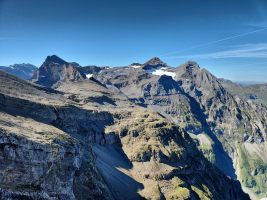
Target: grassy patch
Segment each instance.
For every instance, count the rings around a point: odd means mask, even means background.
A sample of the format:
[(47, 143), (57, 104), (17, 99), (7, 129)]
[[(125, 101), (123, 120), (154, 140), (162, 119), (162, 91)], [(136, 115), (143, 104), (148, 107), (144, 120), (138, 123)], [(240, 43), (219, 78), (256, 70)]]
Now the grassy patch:
[[(196, 193), (201, 200), (209, 200), (212, 198), (207, 197), (203, 191), (194, 186), (191, 186), (192, 190)], [(207, 190), (209, 189), (205, 186), (204, 185), (205, 190)], [(206, 192), (211, 193), (209, 191)]]
[(239, 165), (240, 169), (241, 183), (246, 187), (250, 188), (255, 194), (259, 195), (259, 197), (263, 197), (267, 195), (267, 164), (265, 163), (256, 155), (251, 156), (242, 145), (239, 148)]

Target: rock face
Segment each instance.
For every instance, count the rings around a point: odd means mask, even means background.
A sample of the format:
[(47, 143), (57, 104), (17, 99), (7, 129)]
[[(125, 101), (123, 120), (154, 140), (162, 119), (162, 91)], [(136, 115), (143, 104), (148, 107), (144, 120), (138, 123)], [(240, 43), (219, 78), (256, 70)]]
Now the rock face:
[(0, 66), (0, 70), (7, 72), (16, 76), (22, 79), (26, 80), (30, 80), (33, 76), (33, 75), (37, 70), (38, 68), (35, 66), (30, 64), (26, 64), (22, 63), (24, 64), (15, 64), (8, 67), (4, 67)]
[[(17, 118), (7, 114), (1, 113), (1, 117), (0, 132), (1, 136), (0, 143), (1, 149), (0, 153), (1, 157), (1, 171), (0, 169), (1, 178), (0, 182), (1, 188), (0, 193), (1, 199), (51, 199), (55, 198), (64, 199), (75, 199), (73, 191), (73, 181), (75, 173), (81, 166), (81, 148), (78, 142), (74, 140), (64, 133), (55, 129), (52, 134), (50, 127), (45, 125), (41, 126), (33, 121), (24, 119), (17, 119)], [(35, 126), (40, 128), (39, 132), (35, 131)], [(32, 127), (26, 126), (25, 122), (31, 124)]]
[(86, 78), (85, 74), (81, 73), (73, 63), (69, 63), (54, 55), (50, 56), (48, 56), (45, 61), (34, 75), (32, 81), (38, 84), (48, 87), (57, 87), (57, 85), (61, 83), (60, 82), (81, 80)]
[[(236, 115), (236, 110), (232, 111), (230, 107), (222, 111), (226, 115), (216, 116), (215, 104), (220, 101), (229, 106), (240, 106), (244, 104), (244, 109), (255, 109), (255, 112), (260, 112), (260, 108), (256, 108), (254, 104), (248, 104), (244, 101), (238, 101), (224, 90), (215, 77), (199, 68), (196, 63), (190, 62), (178, 69), (172, 68), (157, 58), (152, 59), (143, 65), (136, 67), (103, 68), (99, 71), (92, 71), (94, 78), (86, 79), (79, 66), (65, 61), (55, 56), (47, 58), (35, 76), (35, 82), (46, 87), (44, 87), (25, 81), (3, 72), (0, 73), (0, 172), (3, 177), (0, 181), (0, 198), (5, 199), (139, 199), (217, 199), (241, 200), (250, 198), (242, 190), (239, 181), (229, 177), (227, 171), (222, 166), (222, 171), (218, 169), (220, 162), (226, 165), (228, 161), (246, 151), (235, 151), (233, 143), (224, 143), (223, 137), (219, 137), (217, 129), (225, 127), (227, 123), (234, 123), (240, 120)], [(175, 76), (155, 75), (150, 70), (163, 68), (166, 72), (175, 73)], [(243, 145), (244, 139), (235, 133), (224, 136), (228, 142), (232, 138)], [(259, 167), (250, 173), (260, 177), (255, 181), (263, 180), (264, 169)], [(251, 128), (248, 136), (254, 139), (265, 138)], [(261, 124), (263, 124), (264, 109), (260, 115)], [(247, 122), (246, 128), (253, 127), (251, 122)], [(235, 117), (232, 121), (221, 116)], [(240, 113), (245, 112), (240, 107)], [(241, 159), (236, 162), (241, 165)], [(255, 146), (255, 153), (259, 149)], [(245, 115), (241, 119), (247, 119)]]

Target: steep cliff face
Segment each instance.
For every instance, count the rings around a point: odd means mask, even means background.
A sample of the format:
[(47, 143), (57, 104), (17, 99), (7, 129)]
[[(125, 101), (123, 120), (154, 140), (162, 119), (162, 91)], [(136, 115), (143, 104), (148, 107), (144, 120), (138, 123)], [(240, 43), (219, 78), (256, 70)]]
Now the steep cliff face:
[(1, 199), (97, 199), (112, 199), (110, 193), (98, 172), (95, 166), (95, 159), (90, 146), (81, 145), (81, 142), (68, 134), (53, 126), (41, 123), (28, 118), (16, 117), (1, 112), (1, 119), (0, 129), (1, 139), (1, 181), (0, 185), (1, 189), (0, 195)]
[(1, 199), (51, 199), (55, 198), (66, 199), (75, 199), (73, 191), (73, 181), (75, 173), (80, 167), (81, 163), (81, 148), (79, 143), (65, 133), (48, 125), (38, 123), (32, 120), (23, 118), (22, 117), (18, 118), (1, 112), (0, 132), (1, 136), (0, 143), (1, 149), (0, 153), (1, 161), (1, 168), (0, 172), (1, 176), (0, 183), (1, 191), (0, 193)]

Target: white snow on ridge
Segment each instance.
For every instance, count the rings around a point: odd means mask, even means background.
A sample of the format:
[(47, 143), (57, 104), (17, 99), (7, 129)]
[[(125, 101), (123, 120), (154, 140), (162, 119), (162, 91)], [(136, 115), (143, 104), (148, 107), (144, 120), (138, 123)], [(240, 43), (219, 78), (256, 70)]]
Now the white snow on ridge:
[(138, 68), (142, 67), (142, 65), (132, 65), (129, 67)]
[(92, 74), (86, 74), (86, 77), (89, 79), (94, 75)]
[(156, 75), (160, 76), (165, 75), (170, 76), (174, 79), (176, 75), (174, 72), (166, 71), (166, 68), (159, 68), (161, 69), (149, 70), (148, 72), (154, 75)]

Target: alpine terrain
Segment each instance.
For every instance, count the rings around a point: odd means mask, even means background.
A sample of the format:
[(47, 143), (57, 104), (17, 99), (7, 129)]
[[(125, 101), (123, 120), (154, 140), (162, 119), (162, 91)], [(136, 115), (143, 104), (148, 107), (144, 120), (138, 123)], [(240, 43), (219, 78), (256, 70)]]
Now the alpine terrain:
[(142, 64), (134, 63), (127, 66), (115, 67), (104, 66), (100, 67), (92, 65), (83, 67), (74, 62), (68, 62), (56, 56), (48, 56), (38, 69), (31, 68), (31, 72), (24, 75), (6, 70), (0, 72), (0, 199), (17, 200), (69, 200), (116, 199), (120, 200), (131, 199), (188, 199), (239, 200), (267, 198), (267, 112), (266, 101), (267, 91), (264, 85), (245, 87), (216, 77), (208, 71), (192, 61), (173, 67), (155, 57)]

